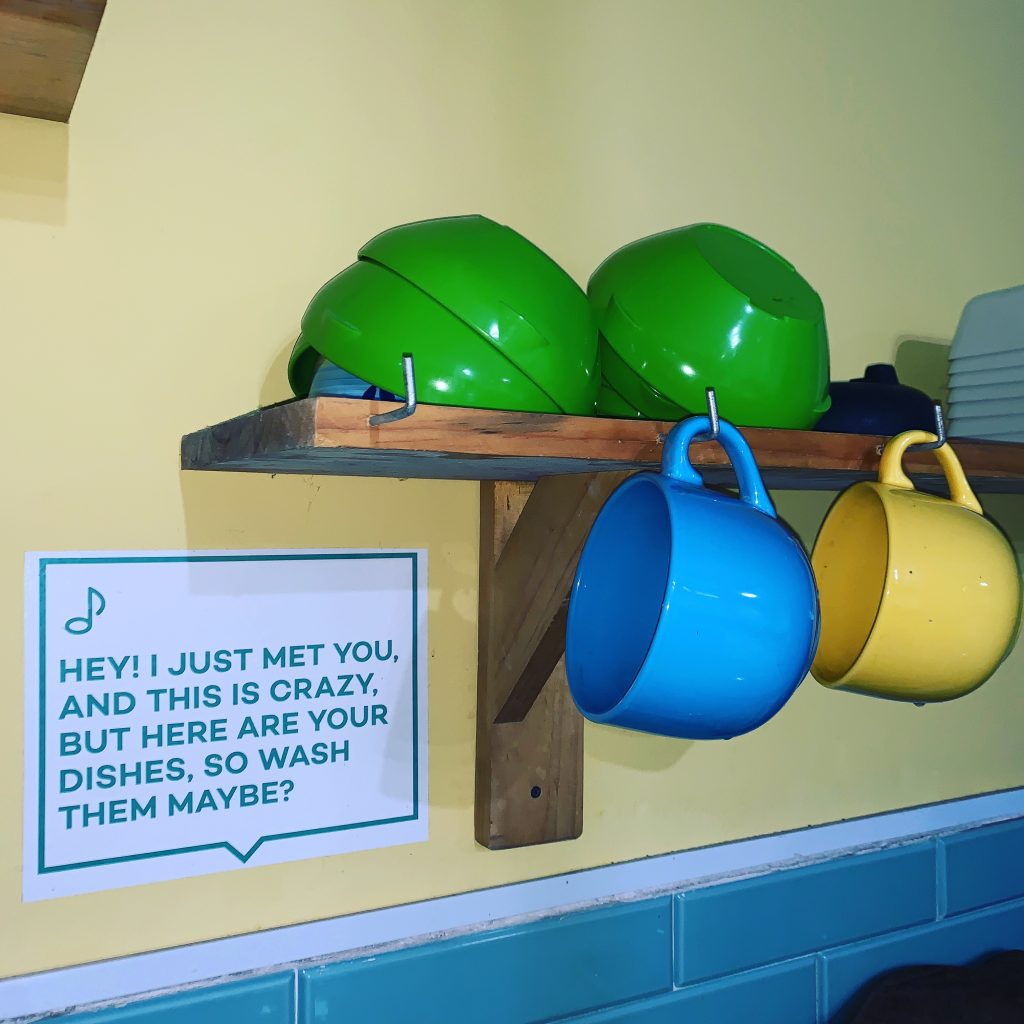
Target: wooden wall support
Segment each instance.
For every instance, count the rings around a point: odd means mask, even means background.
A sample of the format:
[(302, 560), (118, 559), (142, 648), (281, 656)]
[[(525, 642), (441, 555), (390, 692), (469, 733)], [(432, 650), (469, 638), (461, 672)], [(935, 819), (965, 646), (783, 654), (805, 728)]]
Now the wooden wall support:
[(481, 488), (480, 592), (475, 819), (477, 842), (493, 850), (578, 838), (582, 831), (583, 769), (583, 720), (570, 698), (561, 653), (535, 693), (535, 700), (518, 721), (495, 722), (496, 713), (508, 695), (496, 693), (492, 685), (497, 624), (494, 615), (496, 569), (535, 486), (531, 483), (483, 482)]
[(523, 720), (564, 654), (566, 618), (570, 588), (584, 542), (604, 501), (626, 476), (622, 471), (542, 478), (535, 485), (498, 558), (491, 581), (490, 609), (491, 625), (488, 676), (492, 720), (503, 723)]

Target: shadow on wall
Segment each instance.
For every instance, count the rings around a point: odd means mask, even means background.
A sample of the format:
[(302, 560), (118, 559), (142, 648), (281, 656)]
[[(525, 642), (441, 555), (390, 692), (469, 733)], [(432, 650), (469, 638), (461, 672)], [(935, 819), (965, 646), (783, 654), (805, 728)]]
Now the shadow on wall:
[(264, 408), (294, 398), (288, 383), (287, 373), (289, 360), (293, 346), (299, 332), (299, 318), (297, 317), (294, 335), (289, 337), (273, 359), (268, 369), (267, 376), (259, 391), (258, 402), (259, 407)]
[(949, 342), (941, 339), (921, 338), (902, 336), (896, 341), (894, 364), (901, 383), (917, 388), (946, 406), (948, 398)]
[(61, 226), (66, 220), (69, 143), (69, 126), (65, 124), (0, 113), (0, 218)]
[(799, 538), (809, 555), (826, 512), (838, 494), (833, 492), (819, 491), (785, 491), (775, 490), (771, 492), (780, 518)]
[(670, 769), (679, 762), (688, 751), (694, 747), (695, 741), (678, 739), (643, 733), (587, 722), (585, 737), (585, 750), (587, 759), (616, 765), (625, 768), (647, 772), (661, 772)]
[(1024, 510), (1020, 494), (983, 494), (980, 497), (986, 516), (994, 522), (1008, 538), (1020, 563), (1024, 563)]

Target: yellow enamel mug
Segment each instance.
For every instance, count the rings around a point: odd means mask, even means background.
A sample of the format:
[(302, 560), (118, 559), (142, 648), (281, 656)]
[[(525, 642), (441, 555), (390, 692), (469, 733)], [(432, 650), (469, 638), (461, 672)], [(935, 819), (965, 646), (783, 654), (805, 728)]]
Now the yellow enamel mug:
[(919, 702), (950, 700), (979, 687), (995, 670), (1011, 648), (1017, 634), (1021, 605), (1020, 577), (1013, 550), (1001, 531), (986, 518), (949, 444), (934, 451), (949, 484), (951, 500), (917, 491), (901, 467), (908, 446), (937, 439), (925, 431), (910, 431), (892, 438), (883, 451), (878, 482), (857, 482), (839, 496), (827, 514), (813, 549), (812, 564), (819, 591), (822, 630), (811, 673), (824, 686), (893, 699)]

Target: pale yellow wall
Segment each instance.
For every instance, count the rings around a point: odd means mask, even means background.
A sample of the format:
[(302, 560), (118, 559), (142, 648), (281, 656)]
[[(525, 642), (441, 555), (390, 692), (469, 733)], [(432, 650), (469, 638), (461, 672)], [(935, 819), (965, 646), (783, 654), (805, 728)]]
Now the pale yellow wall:
[[(0, 973), (6, 975), (326, 916), (891, 808), (1024, 784), (1024, 664), (1017, 655), (989, 685), (963, 702), (923, 710), (826, 692), (809, 681), (776, 721), (731, 743), (690, 744), (588, 728), (585, 835), (580, 841), (495, 855), (473, 845), (472, 813), (477, 495), (475, 484), (178, 474), (177, 445), (181, 433), (285, 395), (283, 361), (308, 298), (371, 234), (398, 221), (477, 211), (512, 224), (546, 248), (581, 281), (618, 244), (660, 228), (711, 218), (765, 238), (800, 266), (825, 297), (838, 376), (891, 356), (899, 335), (949, 337), (967, 297), (1024, 279), (1022, 5), (1012, 0), (821, 0), (817, 2), (457, 0), (111, 0), (70, 128), (0, 116), (0, 326), (6, 370), (0, 637), (9, 656), (0, 747)], [(430, 548), (430, 843), (21, 905), (21, 556), (26, 549), (337, 546)], [(828, 499), (816, 495), (780, 504), (810, 538)]]

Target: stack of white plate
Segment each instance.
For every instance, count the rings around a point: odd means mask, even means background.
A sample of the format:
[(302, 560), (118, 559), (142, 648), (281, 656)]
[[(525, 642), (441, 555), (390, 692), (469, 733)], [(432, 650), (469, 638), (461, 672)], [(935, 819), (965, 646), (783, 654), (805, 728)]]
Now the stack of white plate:
[(1024, 285), (981, 295), (968, 302), (961, 317), (950, 353), (949, 412), (949, 435), (956, 437), (974, 437), (1005, 441), (1024, 442)]

